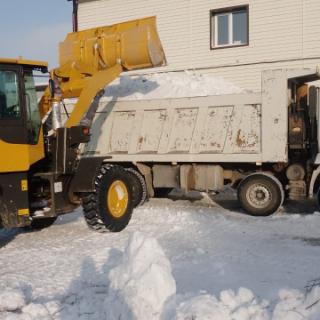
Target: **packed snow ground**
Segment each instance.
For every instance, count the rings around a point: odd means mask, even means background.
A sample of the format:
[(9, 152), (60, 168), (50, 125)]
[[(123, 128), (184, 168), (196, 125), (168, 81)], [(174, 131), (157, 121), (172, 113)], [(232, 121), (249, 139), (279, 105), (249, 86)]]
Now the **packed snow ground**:
[(29, 232), (18, 230), (0, 232), (0, 319), (82, 319), (201, 320), (264, 320), (268, 319), (279, 320), (320, 319), (320, 239), (319, 235), (320, 213), (307, 214), (295, 205), (271, 217), (255, 218), (243, 214), (234, 201), (218, 198), (214, 203), (208, 197), (194, 202), (178, 200), (154, 199), (134, 211), (133, 219), (127, 229), (117, 234), (98, 234), (88, 230), (81, 216), (81, 211), (61, 217), (54, 226), (38, 232)]

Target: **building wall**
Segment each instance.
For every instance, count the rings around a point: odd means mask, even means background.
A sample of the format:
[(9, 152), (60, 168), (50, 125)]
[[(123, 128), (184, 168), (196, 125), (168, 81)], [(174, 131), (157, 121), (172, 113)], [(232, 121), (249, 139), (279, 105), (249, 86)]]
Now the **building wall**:
[[(176, 0), (172, 1), (148, 0), (80, 0), (79, 11), (79, 25), (81, 29), (111, 24), (152, 15), (156, 15), (158, 20), (158, 29), (168, 60), (168, 67), (160, 70), (172, 71), (188, 69), (194, 69), (198, 72), (208, 73), (223, 77), (244, 88), (255, 91), (260, 90), (260, 71), (266, 69), (305, 67), (320, 65), (320, 0), (217, 0), (213, 1), (203, 0)], [(210, 10), (245, 4), (249, 4), (249, 45), (244, 47), (210, 50)]]

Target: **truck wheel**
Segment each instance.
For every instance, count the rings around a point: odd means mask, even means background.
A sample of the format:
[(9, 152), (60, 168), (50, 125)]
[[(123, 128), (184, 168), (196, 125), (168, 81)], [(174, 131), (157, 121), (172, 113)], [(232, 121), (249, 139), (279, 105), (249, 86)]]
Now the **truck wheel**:
[(132, 198), (132, 191), (131, 180), (126, 171), (122, 167), (115, 165), (103, 165), (95, 181), (96, 191), (87, 195), (83, 199), (83, 204), (84, 216), (89, 227), (97, 231), (106, 231), (106, 229), (113, 232), (119, 232), (123, 230), (130, 221), (133, 209)]
[(242, 180), (238, 187), (238, 198), (242, 207), (246, 211), (251, 215), (256, 216), (267, 216), (272, 214), (278, 210), (282, 203), (284, 198), (284, 194), (282, 186), (280, 182), (274, 177), (270, 175), (262, 174), (253, 174)]
[(136, 170), (132, 168), (127, 168), (129, 169), (125, 169), (129, 176), (131, 180), (132, 190), (132, 198), (133, 206), (134, 208), (143, 205), (147, 198), (147, 188), (145, 180), (143, 176)]
[(35, 230), (39, 230), (50, 227), (57, 219), (57, 217), (50, 217), (46, 218), (41, 218), (32, 220), (30, 227), (30, 228)]

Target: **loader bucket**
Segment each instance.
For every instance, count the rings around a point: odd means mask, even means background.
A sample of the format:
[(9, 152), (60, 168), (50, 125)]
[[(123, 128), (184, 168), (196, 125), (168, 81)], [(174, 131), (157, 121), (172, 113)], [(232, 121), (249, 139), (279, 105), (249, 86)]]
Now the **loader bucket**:
[(63, 66), (79, 66), (75, 69), (81, 70), (81, 73), (87, 73), (92, 75), (98, 71), (106, 69), (119, 64), (126, 70), (132, 70), (144, 68), (160, 66), (166, 64), (165, 55), (156, 28), (156, 17), (150, 17), (148, 18), (140, 19), (109, 26), (94, 28), (68, 34), (64, 42), (60, 43), (60, 65), (64, 70)]

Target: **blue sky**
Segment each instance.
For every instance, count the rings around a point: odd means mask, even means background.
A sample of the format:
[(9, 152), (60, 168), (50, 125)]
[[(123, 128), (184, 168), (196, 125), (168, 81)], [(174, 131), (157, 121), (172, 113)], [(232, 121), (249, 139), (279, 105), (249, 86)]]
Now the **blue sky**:
[(12, 58), (23, 56), (24, 58), (48, 61), (50, 68), (57, 66), (58, 62), (58, 43), (63, 40), (66, 34), (72, 30), (72, 3), (65, 0), (0, 0), (0, 37), (1, 41), (0, 50), (0, 56)]

